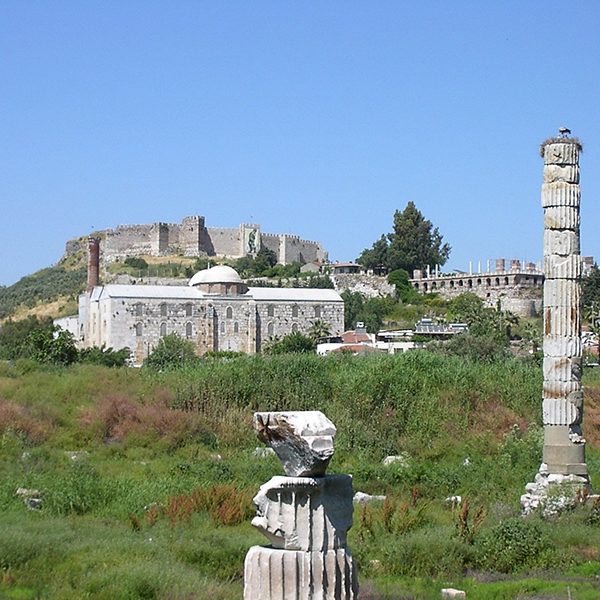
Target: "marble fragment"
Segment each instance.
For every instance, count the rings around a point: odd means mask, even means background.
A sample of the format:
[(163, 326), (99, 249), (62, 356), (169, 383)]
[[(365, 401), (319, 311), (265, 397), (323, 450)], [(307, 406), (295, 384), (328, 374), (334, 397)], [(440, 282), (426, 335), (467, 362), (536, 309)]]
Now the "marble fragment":
[(320, 411), (299, 411), (295, 412), (257, 412), (254, 416), (254, 427), (260, 440), (272, 448), (281, 461), (286, 475), (293, 477), (300, 477), (324, 475), (334, 451), (333, 442), (336, 431), (334, 424)]

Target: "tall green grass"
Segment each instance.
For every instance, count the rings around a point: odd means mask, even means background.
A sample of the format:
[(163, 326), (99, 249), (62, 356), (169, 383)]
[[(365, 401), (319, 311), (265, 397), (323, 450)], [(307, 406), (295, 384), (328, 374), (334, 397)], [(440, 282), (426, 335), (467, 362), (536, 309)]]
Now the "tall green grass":
[[(600, 528), (586, 511), (564, 515), (552, 523), (515, 521), (525, 483), (531, 480), (541, 461), (540, 368), (512, 359), (483, 364), (422, 351), (398, 356), (351, 357), (261, 356), (205, 360), (196, 367), (164, 372), (76, 365), (64, 369), (2, 363), (0, 370), (0, 597), (40, 598), (130, 598), (239, 600), (242, 596), (242, 563), (249, 545), (266, 543), (248, 522), (249, 498), (260, 485), (283, 470), (276, 457), (258, 458), (252, 453), (259, 444), (250, 425), (255, 410), (321, 410), (337, 425), (336, 450), (329, 471), (352, 473), (355, 490), (390, 496), (389, 503), (356, 509), (350, 542), (366, 591), (365, 599), (437, 598), (441, 587), (461, 587), (474, 598), (559, 597), (571, 586), (576, 598), (592, 598), (600, 571)], [(18, 487), (40, 490), (42, 510), (29, 511), (15, 492)], [(232, 493), (230, 511), (218, 512), (205, 501), (215, 493)], [(459, 494), (470, 501), (471, 513), (466, 515), (444, 501), (447, 496)], [(600, 479), (600, 453), (590, 446), (587, 460), (593, 481)], [(383, 466), (384, 456), (403, 452), (406, 461)], [(588, 389), (600, 389), (600, 377), (586, 373)], [(72, 451), (86, 451), (73, 459)]]

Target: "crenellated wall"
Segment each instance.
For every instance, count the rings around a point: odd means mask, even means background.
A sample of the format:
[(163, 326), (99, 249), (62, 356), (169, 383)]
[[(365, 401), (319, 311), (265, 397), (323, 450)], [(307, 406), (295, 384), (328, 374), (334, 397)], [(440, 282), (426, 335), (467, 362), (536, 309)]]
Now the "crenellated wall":
[[(231, 258), (238, 258), (248, 255), (255, 255), (262, 246), (274, 251), (280, 264), (296, 262), (304, 263), (327, 259), (327, 253), (318, 242), (304, 240), (295, 235), (262, 233), (259, 224), (242, 224), (238, 227), (228, 228), (206, 227), (204, 216), (190, 216), (184, 218), (180, 224), (158, 222), (153, 224), (121, 225), (116, 228), (94, 233), (102, 238), (102, 261), (112, 262), (130, 257), (181, 254), (185, 256), (217, 256)], [(80, 239), (67, 241), (64, 259), (82, 250), (85, 246)]]

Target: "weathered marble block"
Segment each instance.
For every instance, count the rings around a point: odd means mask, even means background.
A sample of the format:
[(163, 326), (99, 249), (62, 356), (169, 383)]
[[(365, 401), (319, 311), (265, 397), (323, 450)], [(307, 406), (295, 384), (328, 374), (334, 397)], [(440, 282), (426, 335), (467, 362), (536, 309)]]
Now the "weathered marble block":
[(316, 476), (324, 474), (334, 451), (333, 442), (336, 432), (334, 424), (322, 413), (318, 411), (300, 411), (296, 412), (257, 412), (254, 416), (254, 427), (257, 432), (259, 439), (272, 448), (280, 459), (286, 474), (291, 477)]
[(572, 358), (581, 356), (582, 350), (581, 338), (574, 337), (551, 335), (547, 335), (543, 341), (543, 350), (544, 356), (551, 357), (568, 357)]
[(580, 313), (572, 307), (564, 306), (555, 306), (552, 305), (544, 307), (543, 313), (544, 323), (544, 334), (548, 335), (564, 337), (573, 337), (577, 336), (580, 329), (581, 320)]
[(544, 212), (544, 225), (545, 229), (560, 229), (558, 230), (566, 229), (578, 231), (580, 226), (580, 214), (579, 209), (573, 206), (548, 206)]
[(572, 165), (563, 166), (555, 165), (546, 165), (543, 174), (545, 183), (561, 182), (577, 184), (579, 183), (579, 167)]
[(551, 381), (563, 381), (567, 382), (574, 381), (579, 382), (581, 378), (582, 365), (580, 356), (571, 358), (565, 357), (544, 357), (543, 362), (543, 370), (544, 380)]
[(544, 399), (542, 411), (543, 421), (543, 425), (571, 425), (580, 422), (580, 412), (581, 402), (579, 407), (572, 401), (565, 399)]
[(544, 272), (547, 280), (550, 279), (577, 279), (581, 277), (582, 271), (582, 264), (581, 257), (577, 255), (566, 257), (555, 255), (544, 256)]
[(325, 552), (304, 552), (254, 546), (250, 548), (245, 560), (244, 571), (244, 600), (355, 600), (358, 596), (358, 587), (355, 567), (349, 550), (345, 549), (329, 550)]
[(293, 477), (276, 476), (262, 486), (254, 499), (258, 515), (251, 521), (270, 541), (273, 547), (292, 550), (318, 550), (323, 551), (346, 547), (347, 532), (352, 526), (353, 503), (352, 478), (348, 475), (330, 475), (322, 477)]
[(555, 143), (545, 145), (543, 156), (544, 164), (574, 165), (578, 164), (580, 151), (579, 146), (573, 143), (567, 143), (553, 142)]
[(577, 184), (558, 180), (555, 181), (551, 178), (557, 174), (544, 172), (544, 178), (545, 182), (542, 186), (541, 195), (541, 202), (544, 209), (551, 207), (567, 207), (579, 209), (581, 196), (580, 188)]
[(570, 394), (581, 390), (581, 381), (543, 381), (543, 398), (565, 398)]
[(544, 253), (562, 256), (564, 257), (572, 254), (579, 253), (580, 249), (579, 237), (577, 233), (568, 229), (560, 230), (555, 229), (551, 230), (545, 230), (543, 240)]
[(566, 279), (550, 279), (544, 282), (543, 297), (545, 307), (556, 306), (564, 306), (570, 308), (579, 306), (581, 301), (581, 287), (576, 280)]

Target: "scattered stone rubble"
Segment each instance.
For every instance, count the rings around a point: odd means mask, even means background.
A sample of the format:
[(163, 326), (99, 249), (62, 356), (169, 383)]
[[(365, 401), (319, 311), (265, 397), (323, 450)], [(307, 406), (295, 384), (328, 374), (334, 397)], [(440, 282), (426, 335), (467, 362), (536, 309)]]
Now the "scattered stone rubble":
[(386, 495), (372, 495), (359, 491), (354, 494), (353, 501), (355, 503), (363, 505), (368, 504), (374, 502), (382, 502), (386, 500)]
[(326, 469), (333, 452), (333, 441), (336, 431), (335, 426), (319, 411), (255, 413), (254, 426), (259, 438), (271, 447), (281, 460), (286, 475), (274, 477), (262, 486), (254, 499), (258, 512), (252, 522), (268, 539), (271, 545), (266, 547), (254, 546), (247, 553), (244, 570), (244, 600), (355, 600), (358, 596), (358, 583), (355, 568), (350, 551), (347, 547), (347, 532), (352, 524), (352, 478), (348, 475), (325, 475)]
[(452, 588), (443, 588), (441, 591), (441, 598), (451, 600), (462, 599), (466, 599), (466, 592), (464, 591)]
[(26, 507), (31, 510), (36, 510), (42, 508), (42, 494), (39, 490), (20, 487), (15, 491), (16, 495), (20, 497), (23, 501)]

